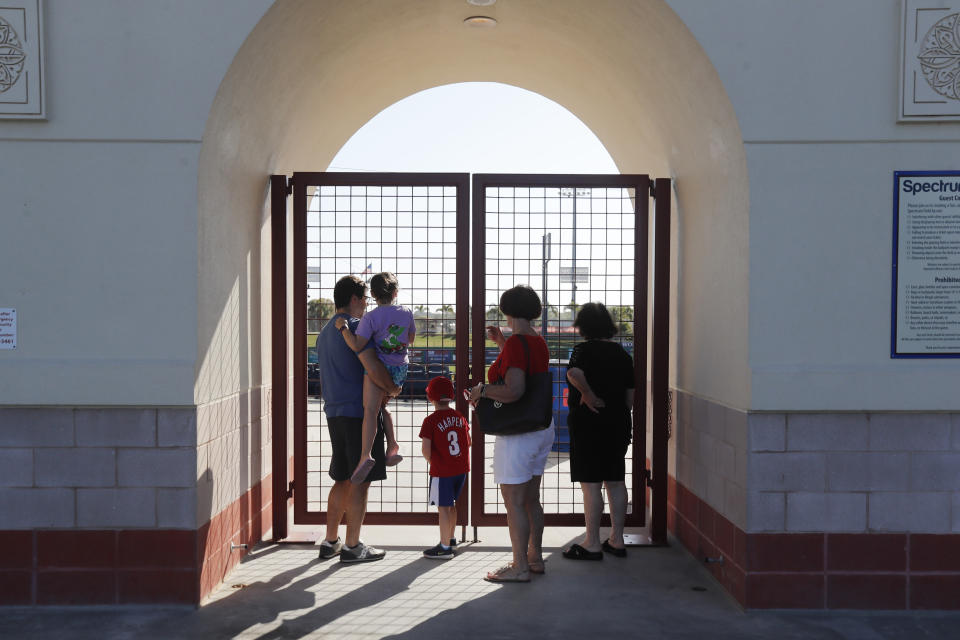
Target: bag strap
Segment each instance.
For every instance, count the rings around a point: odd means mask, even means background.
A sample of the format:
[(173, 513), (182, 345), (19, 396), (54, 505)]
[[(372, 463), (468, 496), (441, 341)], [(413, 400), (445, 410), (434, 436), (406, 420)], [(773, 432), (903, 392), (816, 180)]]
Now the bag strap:
[(522, 338), (521, 342), (522, 342), (527, 362), (524, 371), (526, 376), (532, 375), (532, 372), (530, 371), (531, 365), (531, 361), (530, 348), (525, 335), (521, 334), (517, 336)]

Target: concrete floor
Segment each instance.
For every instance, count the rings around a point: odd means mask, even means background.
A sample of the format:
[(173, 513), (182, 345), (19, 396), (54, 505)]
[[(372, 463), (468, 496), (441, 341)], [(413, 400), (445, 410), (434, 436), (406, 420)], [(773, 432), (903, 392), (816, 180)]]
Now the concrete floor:
[(600, 633), (613, 638), (768, 639), (960, 639), (960, 613), (926, 612), (742, 612), (697, 562), (680, 547), (632, 549), (625, 560), (608, 556), (601, 562), (573, 562), (560, 557), (560, 547), (578, 536), (574, 529), (547, 529), (547, 575), (535, 577), (530, 584), (493, 585), (480, 579), (484, 573), (507, 562), (510, 556), (505, 529), (481, 529), (482, 542), (463, 544), (456, 559), (446, 561), (425, 560), (419, 552), (436, 541), (434, 527), (365, 527), (364, 539), (389, 551), (384, 561), (343, 567), (335, 561), (319, 562), (315, 548), (308, 544), (262, 545), (256, 548), (201, 608), (0, 608), (0, 638), (112, 639), (153, 638), (220, 638), (269, 639), (292, 638), (409, 638), (413, 639), (582, 638)]

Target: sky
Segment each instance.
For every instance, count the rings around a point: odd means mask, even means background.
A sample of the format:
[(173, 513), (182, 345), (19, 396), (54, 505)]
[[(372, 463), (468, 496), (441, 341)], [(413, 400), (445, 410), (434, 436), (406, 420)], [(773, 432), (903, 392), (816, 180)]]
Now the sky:
[(470, 172), (475, 173), (619, 173), (612, 159), (600, 141), (586, 125), (561, 105), (533, 92), (500, 83), (459, 83), (429, 89), (410, 96), (390, 106), (372, 119), (352, 136), (331, 162), (329, 171)]
[[(327, 171), (597, 174), (619, 172), (609, 154), (591, 130), (566, 108), (538, 94), (500, 83), (462, 83), (433, 88), (410, 96), (388, 107), (355, 133), (333, 159)], [(518, 282), (530, 283), (556, 306), (576, 297), (571, 284), (562, 282), (560, 268), (590, 269), (590, 282), (581, 285), (581, 304), (585, 296), (620, 305), (632, 289), (632, 219), (606, 216), (632, 211), (632, 206), (621, 192), (577, 197), (578, 215), (574, 221), (571, 199), (556, 194), (510, 193), (506, 199), (488, 196), (487, 241), (487, 296), (494, 302), (500, 291)], [(345, 272), (393, 270), (401, 279), (400, 304), (436, 307), (453, 302), (456, 294), (452, 225), (453, 198), (413, 197), (406, 201), (394, 191), (360, 187), (363, 191), (327, 188), (326, 196), (311, 199), (308, 217), (308, 271), (314, 271), (307, 296), (319, 297)], [(552, 231), (552, 250), (545, 281), (542, 260), (544, 237)], [(631, 274), (613, 284), (605, 277), (614, 274)], [(366, 211), (364, 221), (360, 223), (355, 211)], [(605, 228), (591, 231), (591, 222), (602, 224)], [(605, 213), (589, 219), (586, 212)]]

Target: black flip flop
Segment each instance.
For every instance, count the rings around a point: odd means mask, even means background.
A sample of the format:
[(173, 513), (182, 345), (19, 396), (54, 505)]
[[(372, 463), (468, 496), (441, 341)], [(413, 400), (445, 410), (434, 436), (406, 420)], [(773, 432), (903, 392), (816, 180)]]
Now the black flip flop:
[(611, 545), (608, 540), (605, 540), (602, 545), (603, 551), (611, 554), (617, 557), (623, 558), (627, 556), (627, 552), (625, 548), (618, 548)]
[(578, 544), (573, 544), (566, 550), (562, 552), (564, 558), (576, 560), (586, 560), (597, 561), (603, 559), (603, 551), (589, 551)]

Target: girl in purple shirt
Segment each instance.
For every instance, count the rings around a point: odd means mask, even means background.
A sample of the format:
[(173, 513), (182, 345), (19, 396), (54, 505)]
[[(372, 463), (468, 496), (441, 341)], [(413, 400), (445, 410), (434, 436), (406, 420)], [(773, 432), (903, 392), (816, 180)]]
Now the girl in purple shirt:
[[(336, 325), (346, 343), (352, 350), (359, 353), (372, 339), (379, 358), (390, 373), (396, 385), (402, 386), (407, 376), (408, 362), (407, 345), (414, 341), (416, 330), (412, 311), (395, 304), (399, 288), (396, 276), (388, 271), (373, 276), (370, 281), (370, 289), (379, 306), (365, 314), (356, 329), (356, 334), (351, 333), (344, 318), (337, 318)], [(365, 375), (363, 390), (364, 413), (362, 431), (362, 449), (359, 463), (351, 478), (354, 483), (362, 482), (374, 465), (372, 449), (377, 427), (377, 413), (382, 410), (384, 419), (384, 429), (387, 442), (386, 462), (387, 466), (394, 466), (402, 460), (395, 435), (392, 417), (386, 407), (387, 399), (383, 391), (369, 377)]]

